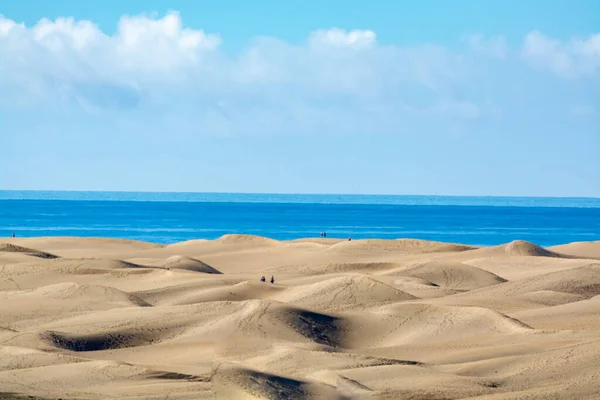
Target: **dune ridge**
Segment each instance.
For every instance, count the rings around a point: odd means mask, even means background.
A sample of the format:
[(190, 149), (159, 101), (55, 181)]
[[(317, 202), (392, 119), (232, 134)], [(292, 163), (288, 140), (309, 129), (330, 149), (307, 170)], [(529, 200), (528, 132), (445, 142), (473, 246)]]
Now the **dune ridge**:
[(498, 256), (507, 256), (511, 257), (521, 256), (538, 257), (561, 258), (572, 258), (572, 256), (547, 249), (530, 242), (522, 240), (515, 240), (509, 243), (497, 246), (472, 249), (472, 254)]
[(36, 250), (16, 245), (8, 243), (0, 243), (0, 252), (19, 253), (23, 253), (30, 256), (35, 257), (47, 259), (54, 259), (60, 257), (53, 254), (38, 250)]
[(464, 399), (573, 399), (595, 399), (599, 390), (600, 325), (596, 317), (600, 299), (600, 242), (573, 243), (547, 248), (519, 240), (497, 246), (475, 246), (410, 239), (382, 240), (378, 239), (310, 238), (282, 241), (252, 235), (228, 234), (214, 240), (199, 239), (167, 245), (115, 239), (53, 237), (1, 239), (0, 246), (0, 398), (147, 399)]

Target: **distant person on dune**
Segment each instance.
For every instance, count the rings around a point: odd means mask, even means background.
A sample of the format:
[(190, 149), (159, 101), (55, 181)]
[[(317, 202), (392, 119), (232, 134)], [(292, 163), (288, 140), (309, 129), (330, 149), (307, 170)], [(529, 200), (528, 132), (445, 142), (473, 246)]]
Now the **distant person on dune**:
[(266, 280), (265, 276), (262, 276), (260, 280), (261, 282), (265, 282)]
[(270, 280), (270, 281), (273, 285), (274, 281), (274, 276), (272, 276)]

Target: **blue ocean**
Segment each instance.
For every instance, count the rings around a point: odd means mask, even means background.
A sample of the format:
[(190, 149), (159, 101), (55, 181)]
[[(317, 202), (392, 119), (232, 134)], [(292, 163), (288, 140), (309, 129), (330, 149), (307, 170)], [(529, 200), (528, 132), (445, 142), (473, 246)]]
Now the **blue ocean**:
[(124, 238), (165, 244), (199, 238), (212, 239), (231, 233), (258, 235), (281, 240), (318, 236), (325, 231), (330, 238), (412, 238), (477, 245), (496, 245), (519, 239), (546, 246), (582, 241), (600, 240), (600, 198), (538, 198), (492, 197), (335, 195), (284, 195), (262, 194), (186, 193), (80, 192), (25, 191), (0, 191), (0, 238), (14, 234), (18, 237), (70, 236)]

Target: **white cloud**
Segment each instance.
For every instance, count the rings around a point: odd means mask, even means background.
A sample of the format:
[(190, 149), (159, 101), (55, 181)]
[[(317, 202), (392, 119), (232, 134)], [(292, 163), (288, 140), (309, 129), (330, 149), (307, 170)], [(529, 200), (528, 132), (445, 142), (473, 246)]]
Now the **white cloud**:
[(0, 36), (8, 36), (13, 29), (18, 28), (23, 28), (25, 27), (21, 24), (17, 24), (13, 21), (5, 18), (0, 14)]
[[(369, 101), (387, 102), (390, 96), (401, 103), (410, 100), (403, 92), (404, 85), (417, 86), (437, 92), (446, 97), (430, 102), (463, 102), (447, 96), (451, 87), (468, 75), (462, 59), (443, 48), (430, 45), (411, 48), (378, 45), (375, 33), (368, 30), (345, 30), (337, 28), (316, 31), (309, 35), (306, 44), (294, 45), (272, 38), (261, 38), (233, 58), (218, 51), (220, 36), (184, 27), (178, 13), (170, 13), (160, 18), (151, 18), (147, 15), (122, 17), (113, 36), (106, 35), (93, 22), (62, 18), (52, 21), (44, 19), (32, 27), (25, 27), (5, 18), (0, 19), (0, 52), (3, 86), (9, 86), (23, 100), (48, 101), (57, 104), (72, 98), (79, 104), (104, 106), (134, 104), (136, 96), (147, 100), (168, 102), (167, 96), (211, 97), (216, 101), (226, 99), (228, 104), (244, 103), (250, 99), (254, 103), (278, 104), (294, 101), (316, 102), (338, 101), (340, 96), (354, 104)], [(122, 100), (109, 101), (111, 91)]]
[(202, 31), (183, 28), (178, 14), (172, 12), (159, 19), (152, 19), (144, 15), (133, 17), (125, 16), (119, 21), (117, 33), (113, 36), (105, 35), (92, 21), (76, 21), (72, 18), (59, 18), (54, 21), (43, 19), (30, 29), (0, 16), (0, 55), (4, 57), (3, 62), (15, 65), (18, 58), (22, 63), (21, 67), (36, 69), (38, 74), (57, 74), (64, 73), (94, 79), (105, 72), (112, 77), (132, 71), (136, 75), (142, 71), (150, 71), (162, 73), (187, 65), (193, 65), (199, 62), (203, 53), (217, 48), (221, 42), (219, 36), (207, 34)]
[(202, 52), (216, 49), (221, 41), (219, 36), (215, 34), (207, 34), (203, 31), (183, 28), (181, 19), (178, 13), (171, 12), (162, 18), (157, 20), (142, 16), (131, 17), (126, 15), (119, 21), (117, 34), (112, 38), (115, 42), (113, 46), (118, 52), (118, 57), (127, 57), (129, 62), (136, 67), (143, 65), (147, 67), (157, 67), (161, 69), (168, 69), (184, 64), (197, 63)]
[(58, 53), (72, 49), (79, 52), (104, 38), (103, 33), (92, 23), (88, 21), (76, 21), (72, 18), (59, 18), (55, 21), (51, 21), (47, 19), (40, 20), (36, 26), (32, 29), (31, 34), (33, 40), (54, 53)]
[(322, 45), (341, 47), (363, 48), (373, 46), (376, 42), (376, 35), (373, 31), (367, 30), (359, 30), (347, 31), (337, 28), (333, 28), (328, 30), (318, 30), (312, 33), (310, 39), (310, 43), (317, 46)]
[(540, 69), (547, 69), (562, 77), (569, 78), (578, 78), (590, 76), (596, 74), (600, 67), (600, 34), (592, 35), (585, 39), (576, 38), (566, 42), (550, 38), (537, 31), (533, 31), (525, 36), (522, 52), (525, 59), (533, 66)]
[[(374, 31), (333, 28), (308, 33), (306, 42), (296, 45), (274, 38), (259, 38), (234, 56), (220, 51), (220, 35), (185, 27), (178, 13), (172, 12), (159, 18), (146, 15), (121, 17), (114, 34), (108, 35), (92, 22), (63, 18), (52, 21), (44, 19), (31, 28), (0, 16), (0, 107), (22, 107), (41, 106), (45, 109), (67, 109), (74, 106), (90, 111), (143, 109), (147, 116), (169, 115), (169, 120), (177, 119), (199, 131), (233, 135), (254, 131), (261, 132), (320, 131), (364, 132), (369, 131), (400, 132), (416, 117), (427, 123), (439, 120), (443, 126), (500, 115), (502, 111), (490, 89), (497, 76), (485, 68), (499, 59), (508, 60), (511, 54), (504, 39), (499, 36), (472, 35), (465, 37), (467, 48), (453, 50), (434, 44), (398, 46), (380, 44)], [(586, 68), (573, 66), (582, 59), (593, 60), (598, 56), (598, 39), (593, 38), (566, 46), (538, 34), (529, 34), (523, 51), (530, 59), (553, 62), (557, 71), (589, 72), (594, 64), (588, 61)], [(555, 55), (566, 51), (569, 59), (562, 61)]]
[[(182, 84), (190, 82), (185, 70), (201, 74), (203, 57), (217, 49), (220, 43), (220, 36), (201, 31), (184, 28), (177, 13), (172, 12), (159, 19), (154, 19), (144, 15), (134, 17), (124, 16), (119, 22), (117, 32), (112, 36), (106, 35), (92, 21), (76, 21), (72, 18), (43, 19), (31, 28), (0, 16), (0, 88), (4, 92), (0, 102), (8, 105), (38, 103), (56, 106), (71, 101), (90, 107), (114, 105), (135, 104), (134, 98), (148, 91), (148, 84), (158, 82), (165, 84), (176, 82)], [(6, 93), (12, 94), (8, 100)]]

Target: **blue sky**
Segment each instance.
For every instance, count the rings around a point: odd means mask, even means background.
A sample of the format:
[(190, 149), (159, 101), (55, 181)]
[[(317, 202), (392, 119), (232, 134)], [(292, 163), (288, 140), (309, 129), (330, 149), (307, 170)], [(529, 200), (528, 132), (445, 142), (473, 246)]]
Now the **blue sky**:
[(203, 2), (157, 0), (95, 3), (41, 0), (0, 4), (0, 135), (4, 167), (0, 173), (0, 189), (332, 193), (559, 196), (600, 196), (600, 4), (596, 1), (432, 1), (410, 2), (307, 1)]

